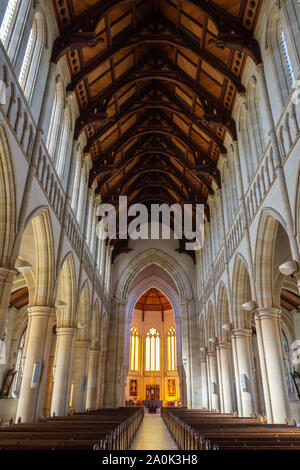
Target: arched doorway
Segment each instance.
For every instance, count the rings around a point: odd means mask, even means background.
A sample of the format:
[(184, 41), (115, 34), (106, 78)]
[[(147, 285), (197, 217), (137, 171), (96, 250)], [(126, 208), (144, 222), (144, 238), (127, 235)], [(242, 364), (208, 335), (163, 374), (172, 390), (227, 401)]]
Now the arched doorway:
[(168, 299), (158, 288), (152, 287), (145, 292), (138, 300), (133, 310), (130, 334), (129, 367), (126, 385), (126, 401), (129, 405), (139, 403), (143, 401), (161, 400), (164, 405), (175, 406), (179, 403), (180, 397), (179, 378), (177, 370), (176, 343), (176, 326), (174, 312)]

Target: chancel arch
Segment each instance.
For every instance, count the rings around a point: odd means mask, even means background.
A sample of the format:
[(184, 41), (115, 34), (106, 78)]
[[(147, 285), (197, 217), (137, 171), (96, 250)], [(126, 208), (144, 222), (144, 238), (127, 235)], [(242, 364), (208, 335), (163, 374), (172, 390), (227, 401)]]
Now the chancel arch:
[[(120, 400), (120, 402), (124, 402), (125, 381), (128, 373), (129, 363), (130, 330), (132, 319), (132, 312), (139, 298), (145, 291), (154, 287), (165, 293), (169, 300), (174, 312), (177, 327), (176, 332), (177, 358), (177, 369), (179, 372), (179, 381), (183, 388), (185, 382), (183, 376), (189, 375), (189, 370), (184, 368), (182, 359), (187, 352), (191, 347), (188, 336), (181, 342), (182, 332), (181, 327), (183, 322), (187, 322), (187, 316), (192, 298), (192, 290), (187, 275), (180, 265), (166, 253), (160, 250), (154, 249), (150, 249), (139, 256), (129, 264), (118, 281), (116, 287), (114, 300), (115, 304), (114, 310), (117, 312), (119, 320), (115, 320), (116, 324), (111, 324), (110, 337), (118, 339), (114, 343), (114, 348), (117, 348), (121, 353), (118, 359), (119, 363), (117, 367), (120, 372), (121, 380), (121, 389), (114, 396), (114, 400)], [(106, 385), (106, 390), (111, 391), (106, 393), (107, 407), (108, 405), (108, 394), (113, 390), (113, 383)], [(192, 385), (188, 377), (186, 377), (188, 387)], [(185, 389), (181, 394), (181, 397), (186, 397)], [(192, 400), (192, 393), (187, 399)], [(116, 379), (112, 376), (109, 382)], [(111, 331), (115, 331), (114, 335)]]
[(179, 377), (177, 372), (176, 343), (176, 326), (178, 328), (170, 302), (163, 292), (152, 286), (141, 295), (135, 305), (132, 314), (132, 320), (130, 334), (130, 353), (128, 374), (126, 384), (126, 403), (140, 403), (158, 400), (165, 404), (178, 404), (180, 399)]

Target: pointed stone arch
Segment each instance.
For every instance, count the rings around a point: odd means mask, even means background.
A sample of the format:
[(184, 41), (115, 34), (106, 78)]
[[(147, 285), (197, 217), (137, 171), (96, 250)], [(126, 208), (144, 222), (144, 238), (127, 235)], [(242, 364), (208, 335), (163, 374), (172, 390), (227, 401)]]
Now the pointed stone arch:
[[(176, 344), (180, 344), (179, 332), (181, 323), (182, 335), (182, 365), (181, 375), (187, 390), (187, 401), (183, 401), (189, 406), (194, 406), (195, 394), (192, 388), (198, 386), (196, 378), (193, 384), (191, 373), (197, 370), (199, 357), (198, 345), (196, 318), (194, 310), (193, 292), (191, 283), (186, 272), (174, 258), (162, 251), (154, 248), (145, 251), (128, 264), (117, 283), (111, 310), (108, 355), (108, 361), (111, 365), (106, 371), (105, 406), (118, 406), (124, 402), (124, 395), (128, 366), (126, 359), (129, 355), (130, 324), (131, 313), (138, 299), (148, 288), (156, 287), (167, 295), (174, 310), (177, 325), (176, 332), (177, 339)], [(181, 350), (177, 347), (177, 357)], [(152, 268), (155, 272), (151, 273)]]
[(237, 253), (234, 264), (232, 283), (232, 298), (233, 304), (232, 321), (234, 328), (247, 328), (248, 322), (248, 318), (244, 309), (243, 311), (242, 305), (247, 301), (252, 300), (251, 287), (250, 283), (249, 270), (248, 266), (246, 261), (241, 254)]
[(91, 349), (95, 349), (99, 347), (100, 339), (100, 309), (99, 300), (97, 299), (93, 307), (91, 323)]
[(179, 263), (167, 254), (160, 250), (156, 249), (149, 249), (130, 262), (116, 286), (115, 296), (120, 299), (127, 299), (129, 294), (130, 288), (136, 276), (147, 267), (154, 264), (160, 267), (169, 274), (175, 283), (178, 293), (179, 299), (182, 300), (192, 299), (193, 295), (190, 281), (186, 273)]
[(281, 247), (282, 255), (284, 250), (286, 259), (291, 258), (291, 251), (285, 223), (281, 216), (275, 210), (267, 208), (261, 214), (256, 240), (255, 255), (255, 273), (257, 297), (257, 302), (260, 307), (268, 307), (278, 305), (279, 300), (278, 295), (283, 278), (280, 281), (280, 276), (277, 265), (281, 264), (274, 259), (275, 252), (275, 246), (279, 230), (285, 237), (285, 247)]
[(76, 293), (76, 277), (74, 260), (73, 253), (69, 252), (65, 257), (62, 263), (59, 278), (57, 296), (58, 300), (66, 303), (65, 308), (57, 311), (57, 327), (75, 327), (75, 315), (76, 307), (75, 309)]
[[(29, 294), (29, 306), (54, 306), (54, 300), (55, 255), (53, 229), (50, 213), (48, 207), (40, 207), (33, 211), (26, 220), (24, 232), (23, 231), (20, 247), (19, 256), (32, 265), (32, 271), (23, 276), (28, 280)], [(34, 290), (32, 284), (34, 278)]]
[(212, 301), (209, 301), (207, 311), (207, 336), (208, 344), (212, 350), (213, 349), (215, 348), (215, 342), (209, 340), (215, 340), (217, 335), (215, 320), (215, 312), (214, 307)]
[(81, 290), (77, 315), (77, 326), (78, 330), (77, 335), (77, 339), (85, 341), (89, 340), (90, 336), (91, 319), (90, 298), (90, 294), (89, 287), (87, 279), (83, 285)]
[(230, 339), (229, 334), (229, 330), (225, 330), (222, 325), (228, 325), (231, 323), (229, 305), (229, 301), (228, 297), (227, 290), (223, 282), (220, 282), (219, 287), (217, 305), (217, 318), (218, 322), (217, 327), (217, 334), (221, 341), (229, 341)]
[(14, 262), (11, 257), (14, 239), (16, 231), (16, 196), (15, 175), (13, 163), (11, 156), (11, 151), (6, 131), (3, 125), (0, 122), (0, 199), (1, 203), (0, 212), (0, 266), (10, 268), (14, 267)]

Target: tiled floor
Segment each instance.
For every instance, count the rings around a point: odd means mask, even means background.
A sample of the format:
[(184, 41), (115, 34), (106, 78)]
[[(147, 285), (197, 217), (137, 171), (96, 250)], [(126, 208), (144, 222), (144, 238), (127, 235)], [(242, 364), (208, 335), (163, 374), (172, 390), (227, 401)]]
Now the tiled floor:
[(130, 450), (177, 450), (176, 444), (159, 414), (145, 414), (143, 421), (132, 443)]

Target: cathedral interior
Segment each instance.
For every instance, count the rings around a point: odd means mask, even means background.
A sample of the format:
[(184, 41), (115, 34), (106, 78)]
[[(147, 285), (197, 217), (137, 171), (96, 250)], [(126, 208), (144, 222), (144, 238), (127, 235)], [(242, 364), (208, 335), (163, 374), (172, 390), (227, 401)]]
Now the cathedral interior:
[[(16, 0), (1, 0), (0, 13), (0, 449), (104, 449), (180, 449), (206, 450), (233, 449), (300, 449), (300, 227), (300, 0)], [(153, 208), (171, 208), (167, 219), (157, 218), (158, 236), (145, 236), (137, 217), (144, 210), (152, 214)], [(198, 218), (197, 207), (203, 207), (202, 247), (192, 247)], [(178, 237), (177, 212), (187, 209), (192, 224)], [(116, 216), (112, 232), (108, 223), (108, 208)], [(129, 238), (124, 223), (135, 230)], [(255, 433), (266, 433), (260, 440)]]

